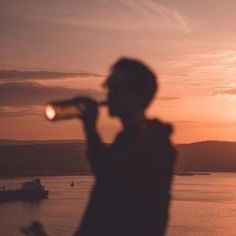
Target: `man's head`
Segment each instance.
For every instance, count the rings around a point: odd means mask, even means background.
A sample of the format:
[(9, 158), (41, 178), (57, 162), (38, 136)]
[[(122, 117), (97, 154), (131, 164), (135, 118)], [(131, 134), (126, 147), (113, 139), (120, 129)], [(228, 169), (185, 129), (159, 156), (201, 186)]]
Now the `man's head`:
[(157, 90), (157, 83), (155, 74), (144, 64), (140, 61), (126, 58), (121, 58), (112, 66), (110, 75), (106, 81), (104, 85), (108, 88), (108, 103), (111, 115), (117, 116), (128, 115), (132, 115), (133, 112), (137, 112), (139, 110), (144, 110), (148, 106)]

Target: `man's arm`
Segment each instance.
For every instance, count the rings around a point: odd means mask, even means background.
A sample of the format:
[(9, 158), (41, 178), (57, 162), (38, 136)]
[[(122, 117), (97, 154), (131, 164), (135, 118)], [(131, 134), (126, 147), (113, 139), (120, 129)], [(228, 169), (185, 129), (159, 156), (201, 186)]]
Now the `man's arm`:
[(108, 149), (102, 141), (96, 129), (96, 124), (98, 113), (98, 104), (94, 100), (87, 98), (79, 98), (77, 102), (79, 103), (77, 104), (83, 104), (85, 108), (83, 112), (79, 117), (83, 123), (84, 130), (87, 142), (87, 153), (90, 164), (93, 172), (97, 177), (103, 174), (103, 173), (108, 166), (109, 165), (108, 160)]
[(109, 160), (108, 153), (109, 150), (107, 146), (102, 142), (100, 137), (96, 129), (95, 124), (91, 124), (89, 125), (84, 123), (84, 128), (87, 141), (87, 154), (90, 165), (92, 169), (93, 174), (97, 176), (97, 177), (103, 174), (104, 174), (106, 168), (108, 168), (109, 164)]

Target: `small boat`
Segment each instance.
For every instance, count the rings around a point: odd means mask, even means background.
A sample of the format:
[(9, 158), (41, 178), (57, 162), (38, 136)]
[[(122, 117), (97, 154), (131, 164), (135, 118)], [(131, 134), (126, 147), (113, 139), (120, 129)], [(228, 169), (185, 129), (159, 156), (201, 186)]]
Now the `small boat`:
[(42, 185), (40, 179), (38, 178), (36, 178), (31, 181), (27, 181), (22, 183), (22, 185), (20, 189), (12, 190), (6, 190), (6, 188), (4, 186), (0, 192), (0, 203), (4, 202), (15, 201), (39, 201), (48, 198), (48, 195), (49, 191), (45, 190), (44, 186)]
[(193, 176), (196, 174), (192, 172), (179, 172), (181, 173), (176, 173), (176, 175), (181, 176)]
[(205, 175), (203, 176), (207, 175), (207, 176), (212, 174), (209, 172), (194, 172), (195, 175)]

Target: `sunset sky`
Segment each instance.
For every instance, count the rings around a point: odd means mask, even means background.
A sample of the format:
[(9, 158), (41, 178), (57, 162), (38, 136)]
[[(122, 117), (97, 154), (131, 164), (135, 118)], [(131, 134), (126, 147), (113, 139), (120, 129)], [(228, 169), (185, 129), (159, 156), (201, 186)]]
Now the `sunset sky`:
[[(149, 117), (157, 117), (165, 121), (172, 122), (175, 128), (173, 139), (175, 143), (187, 143), (204, 140), (221, 140), (236, 141), (236, 0), (98, 0), (60, 0), (56, 1), (0, 0), (0, 139), (84, 139), (80, 121), (64, 121), (56, 123), (51, 123), (46, 120), (43, 114), (43, 104), (51, 100), (69, 98), (80, 94), (100, 98), (104, 95), (100, 85), (108, 75), (110, 66), (119, 58), (123, 56), (140, 59), (150, 66), (159, 76), (160, 90), (148, 111)], [(119, 123), (108, 116), (107, 111), (102, 109), (99, 123), (99, 128), (105, 141), (111, 141), (119, 128)]]

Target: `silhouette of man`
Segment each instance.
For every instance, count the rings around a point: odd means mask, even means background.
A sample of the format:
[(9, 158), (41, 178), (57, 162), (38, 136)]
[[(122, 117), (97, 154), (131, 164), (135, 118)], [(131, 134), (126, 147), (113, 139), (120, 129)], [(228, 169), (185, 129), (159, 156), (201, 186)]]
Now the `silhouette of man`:
[(163, 236), (167, 225), (168, 217), (168, 209), (170, 197), (170, 188), (173, 169), (176, 157), (176, 153), (169, 139), (172, 129), (169, 124), (165, 124), (156, 119), (152, 120), (148, 119), (145, 115), (145, 110), (151, 101), (157, 89), (157, 84), (155, 75), (149, 68), (140, 61), (122, 58), (113, 65), (111, 72), (104, 85), (108, 88), (108, 107), (111, 116), (116, 116), (121, 120), (124, 130), (120, 132), (113, 143), (107, 146), (102, 142), (96, 129), (97, 109), (98, 106), (96, 102), (87, 98), (80, 98), (86, 107), (85, 111), (81, 117), (83, 123), (87, 141), (87, 151), (88, 157), (91, 167), (96, 179), (84, 217), (78, 230), (74, 235), (79, 236)]

